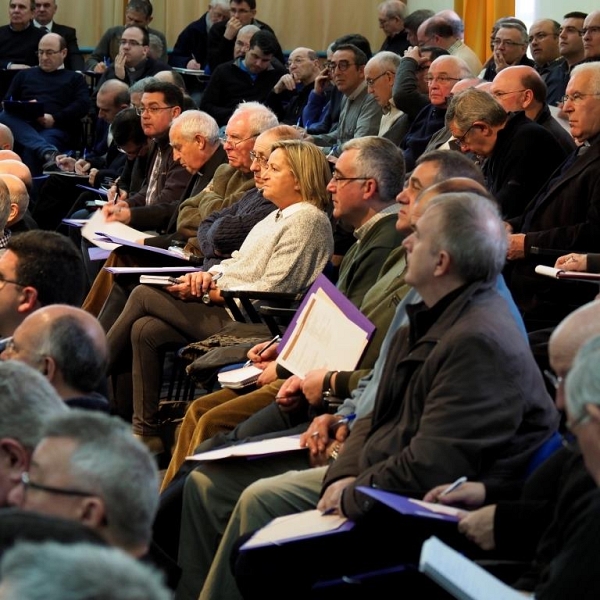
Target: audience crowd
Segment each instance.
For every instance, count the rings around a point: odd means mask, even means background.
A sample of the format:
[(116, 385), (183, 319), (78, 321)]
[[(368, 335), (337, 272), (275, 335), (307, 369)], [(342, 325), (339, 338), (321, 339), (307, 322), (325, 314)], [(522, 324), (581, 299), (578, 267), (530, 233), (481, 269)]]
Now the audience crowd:
[[(600, 12), (567, 11), (560, 22), (541, 16), (529, 27), (509, 14), (494, 22), (485, 63), (464, 41), (464, 22), (454, 10), (409, 10), (401, 0), (382, 0), (373, 15), (385, 36), (378, 50), (358, 31), (331, 40), (324, 59), (316, 47), (281, 48), (276, 26), (257, 19), (257, 0), (211, 0), (170, 46), (162, 32), (151, 27), (153, 7), (149, 0), (128, 0), (124, 22), (109, 28), (88, 57), (80, 51), (76, 29), (56, 23), (57, 0), (8, 0), (9, 24), (0, 28), (0, 403), (0, 542), (0, 599), (61, 600), (95, 598), (207, 600), (389, 597), (389, 589), (412, 590), (426, 598), (449, 598), (449, 593), (418, 570), (422, 544), (435, 535), (524, 595), (542, 600), (598, 597), (600, 443)], [(254, 307), (273, 312), (292, 297), (294, 309), (312, 284), (328, 279), (376, 328), (361, 358), (346, 370), (331, 370), (338, 358), (315, 349), (315, 366), (300, 376), (286, 360), (292, 343), (259, 324), (240, 323), (248, 310), (231, 296), (254, 293)], [(192, 454), (293, 435), (295, 449), (255, 458), (193, 459)], [(403, 515), (380, 501), (386, 493), (456, 508), (456, 522)], [(215, 384), (218, 368), (246, 361), (259, 373), (253, 383), (234, 390)], [(276, 543), (253, 543), (278, 516), (289, 526)], [(341, 335), (324, 317), (317, 345)], [(190, 398), (173, 400), (173, 381), (186, 381)], [(327, 534), (315, 531), (330, 518), (343, 525)], [(140, 283), (140, 274), (158, 275), (153, 283)], [(208, 356), (217, 364), (199, 376)], [(276, 320), (282, 335), (290, 318)], [(99, 235), (117, 238), (107, 248)]]

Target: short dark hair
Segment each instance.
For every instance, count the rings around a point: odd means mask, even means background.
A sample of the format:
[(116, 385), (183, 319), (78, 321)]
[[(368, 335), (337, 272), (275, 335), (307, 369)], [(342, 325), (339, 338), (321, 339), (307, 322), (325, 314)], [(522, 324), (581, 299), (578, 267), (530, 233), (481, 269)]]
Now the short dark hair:
[(239, 4), (245, 2), (247, 3), (251, 10), (256, 10), (256, 0), (230, 0), (230, 5), (231, 7), (231, 3)]
[(144, 89), (144, 93), (162, 93), (166, 104), (170, 106), (177, 106), (183, 109), (184, 99), (182, 90), (175, 85), (169, 82), (157, 81), (148, 84)]
[(368, 58), (366, 54), (358, 47), (352, 44), (340, 44), (335, 47), (334, 52), (342, 50), (350, 51), (354, 54), (355, 60), (357, 66), (364, 66), (368, 62)]
[(436, 46), (423, 46), (420, 50), (421, 56), (425, 53), (429, 53), (431, 62), (437, 58), (441, 56), (448, 56), (451, 54), (446, 50)]
[(126, 7), (126, 11), (130, 11), (140, 12), (144, 14), (148, 18), (152, 16), (153, 12), (153, 6), (149, 0), (129, 0)]
[(129, 29), (136, 29), (142, 32), (142, 43), (145, 47), (149, 45), (149, 33), (147, 29), (138, 25), (128, 25), (124, 27), (121, 36), (124, 32)]
[[(367, 38), (360, 34), (346, 34), (336, 39), (332, 45), (332, 51), (334, 52), (342, 45), (348, 45), (350, 44), (360, 49), (365, 55), (368, 61), (373, 55), (370, 43)], [(362, 64), (366, 64), (366, 62)]]
[(433, 183), (438, 183), (454, 177), (462, 177), (471, 179), (485, 186), (485, 182), (481, 168), (463, 154), (459, 152), (444, 150), (433, 150), (420, 156), (416, 162), (417, 166), (424, 163), (433, 162), (437, 164), (438, 168), (438, 172)]
[(147, 138), (142, 128), (140, 118), (137, 113), (135, 108), (127, 108), (117, 113), (111, 125), (111, 131), (114, 141), (117, 146), (123, 146), (129, 142), (133, 142), (140, 145), (146, 142)]
[(428, 9), (419, 9), (412, 12), (405, 18), (404, 23), (404, 28), (412, 32), (416, 33), (421, 24), (427, 20), (435, 15), (435, 11)]
[(257, 47), (265, 54), (268, 55), (278, 56), (283, 52), (277, 39), (274, 34), (267, 30), (259, 30), (252, 35), (249, 44), (250, 49)]
[(83, 299), (86, 276), (81, 253), (69, 238), (56, 232), (48, 231), (32, 230), (12, 236), (8, 241), (7, 248), (17, 256), (16, 279), (22, 286), (31, 286), (36, 289), (39, 303), (43, 306), (54, 304), (66, 304), (80, 307)]
[(584, 19), (588, 16), (588, 14), (580, 11), (573, 11), (568, 13), (563, 16), (563, 19), (573, 18)]

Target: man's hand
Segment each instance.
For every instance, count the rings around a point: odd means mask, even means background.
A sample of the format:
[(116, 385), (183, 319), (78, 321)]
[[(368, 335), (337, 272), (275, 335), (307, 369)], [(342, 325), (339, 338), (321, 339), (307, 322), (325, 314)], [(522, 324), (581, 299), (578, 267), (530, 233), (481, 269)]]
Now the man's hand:
[(60, 170), (66, 172), (75, 172), (75, 167), (76, 161), (74, 158), (70, 157), (65, 154), (61, 154), (56, 157), (55, 161)]
[(319, 74), (316, 78), (314, 82), (314, 92), (319, 95), (323, 95), (327, 86), (330, 81), (330, 76), (329, 69), (325, 67)]
[(319, 406), (322, 404), (323, 394), (323, 386), (324, 378), (328, 371), (325, 369), (317, 369), (307, 373), (302, 385), (302, 392), (312, 406)]
[(190, 295), (193, 297), (200, 297), (206, 292), (217, 287), (214, 281), (211, 273), (202, 271), (187, 273), (180, 278), (182, 285), (186, 285), (189, 287)]
[(261, 366), (264, 362), (264, 366), (278, 357), (278, 343), (271, 344), (269, 340), (255, 345), (248, 351), (247, 356), (257, 367), (262, 368)]
[(456, 489), (443, 496), (440, 494), (451, 484), (446, 484), (435, 487), (424, 496), (423, 500), (427, 502), (436, 502), (442, 504), (454, 506), (462, 506), (470, 508), (479, 508), (484, 503), (486, 492), (484, 484), (477, 482), (465, 482)]
[(90, 186), (94, 186), (95, 180), (99, 169), (93, 168), (89, 171), (89, 179), (88, 179)]
[(84, 159), (78, 159), (74, 164), (74, 170), (76, 174), (81, 175), (87, 175), (91, 168), (91, 163)]
[(37, 122), (43, 127), (47, 129), (54, 127), (55, 122), (54, 117), (50, 114), (47, 113), (42, 116), (37, 118)]
[(355, 481), (356, 477), (348, 477), (336, 481), (327, 487), (317, 506), (317, 509), (323, 511), (331, 511), (337, 514), (343, 515), (341, 508), (341, 498), (344, 490)]
[(262, 372), (259, 376), (256, 383), (259, 387), (271, 383), (277, 379), (276, 364), (277, 362), (273, 361), (266, 364)]
[(123, 81), (126, 77), (126, 56), (120, 51), (115, 58), (114, 62), (114, 66), (115, 76), (119, 79)]
[(512, 260), (523, 259), (525, 255), (525, 234), (510, 234), (508, 237), (508, 242), (507, 259)]
[(558, 258), (555, 264), (555, 268), (564, 270), (584, 272), (587, 271), (587, 254), (582, 254), (572, 253), (565, 255)]
[(193, 57), (187, 64), (186, 67), (187, 69), (196, 70), (201, 70), (201, 64), (197, 62)]
[(458, 530), (466, 536), (471, 541), (478, 545), (484, 550), (492, 550), (495, 548), (494, 527), (494, 521), (496, 505), (490, 505), (464, 515), (458, 523)]
[(503, 69), (509, 66), (505, 59), (503, 54), (497, 49), (496, 51), (495, 49), (493, 56), (496, 68), (496, 73), (500, 72)]
[(99, 62), (93, 67), (93, 72), (98, 73), (100, 74), (105, 72), (107, 69), (107, 65), (103, 62)]
[(32, 68), (28, 65), (19, 63), (11, 63), (10, 67), (8, 67), (8, 70), (20, 70)]
[(121, 222), (125, 224), (129, 223), (131, 219), (131, 211), (129, 206), (126, 202), (120, 201), (115, 204), (107, 204), (102, 207), (103, 214), (107, 222), (115, 222), (113, 221)]
[(315, 456), (324, 452), (331, 440), (330, 433), (335, 429), (335, 436), (336, 440), (342, 442), (345, 438), (337, 440), (337, 430), (344, 426), (336, 427), (336, 424), (340, 421), (342, 417), (338, 415), (324, 414), (314, 418), (306, 431), (301, 435), (300, 442), (300, 446), (308, 448), (311, 455)]
[(121, 203), (125, 203), (126, 198), (127, 199), (128, 195), (127, 191), (123, 190), (119, 190), (119, 194), (117, 199), (117, 186), (113, 184), (110, 188), (107, 194), (107, 199), (109, 204)]
[(275, 399), (277, 404), (281, 407), (282, 410), (292, 410), (298, 407), (300, 403), (304, 400), (301, 392), (302, 380), (299, 376), (292, 376), (285, 381), (281, 387)]
[(283, 75), (275, 85), (273, 90), (276, 94), (280, 94), (286, 90), (291, 91), (295, 91), (297, 83), (293, 76), (290, 73)]
[(226, 29), (224, 33), (224, 37), (230, 41), (235, 39), (238, 33), (242, 26), (241, 21), (235, 17), (231, 17), (227, 23)]

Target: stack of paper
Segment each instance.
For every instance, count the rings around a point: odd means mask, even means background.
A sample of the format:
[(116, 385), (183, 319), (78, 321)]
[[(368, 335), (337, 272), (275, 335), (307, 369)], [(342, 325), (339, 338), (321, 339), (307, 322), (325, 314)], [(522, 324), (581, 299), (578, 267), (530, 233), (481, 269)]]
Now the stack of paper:
[(222, 387), (233, 389), (240, 389), (255, 384), (262, 371), (262, 370), (252, 365), (226, 371), (225, 371), (218, 374), (218, 380)]

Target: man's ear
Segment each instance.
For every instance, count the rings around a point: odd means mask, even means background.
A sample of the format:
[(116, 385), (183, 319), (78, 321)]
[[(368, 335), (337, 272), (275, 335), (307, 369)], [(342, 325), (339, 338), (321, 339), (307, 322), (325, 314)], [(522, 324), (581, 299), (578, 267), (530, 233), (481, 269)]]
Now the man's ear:
[(47, 378), (49, 382), (54, 384), (56, 379), (57, 373), (57, 366), (55, 360), (51, 357), (45, 355), (42, 359), (43, 361), (41, 369), (42, 374)]
[(104, 502), (100, 497), (92, 496), (82, 498), (79, 515), (79, 521), (84, 525), (92, 529), (96, 530), (106, 525), (106, 515)]
[[(27, 471), (29, 467), (31, 455), (29, 451), (19, 442), (12, 438), (0, 438), (0, 455), (2, 456), (2, 460), (7, 466), (11, 474), (10, 477), (16, 481), (20, 476), (23, 471)], [(14, 478), (11, 475), (16, 474)]]
[(17, 312), (27, 314), (33, 312), (37, 308), (38, 302), (38, 295), (37, 291), (34, 287), (30, 286), (26, 286), (22, 288), (20, 298), (19, 297), (20, 302), (17, 308)]
[(9, 216), (7, 222), (7, 223), (11, 223), (17, 216), (19, 211), (19, 206), (15, 203), (11, 203), (10, 206)]
[(438, 254), (438, 260), (435, 267), (434, 272), (434, 276), (441, 276), (445, 275), (449, 272), (450, 268), (451, 261), (450, 256), (445, 250), (440, 250)]

